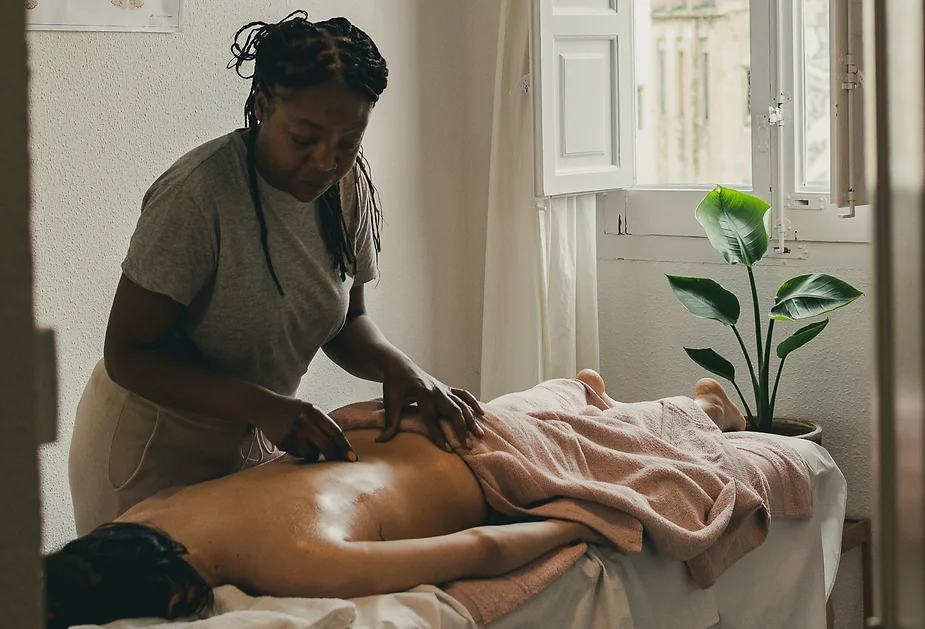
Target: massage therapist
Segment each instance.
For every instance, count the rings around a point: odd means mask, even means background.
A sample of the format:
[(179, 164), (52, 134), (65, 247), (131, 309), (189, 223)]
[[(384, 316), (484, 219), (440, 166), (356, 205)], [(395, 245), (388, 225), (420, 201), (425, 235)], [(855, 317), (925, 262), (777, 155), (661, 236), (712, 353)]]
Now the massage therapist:
[[(161, 491), (222, 476), (276, 458), (285, 451), (310, 460), (356, 460), (349, 443), (333, 420), (311, 403), (292, 397), (319, 348), (344, 370), (360, 378), (382, 382), (387, 419), (381, 441), (395, 436), (402, 406), (417, 402), (433, 439), (443, 448), (440, 421), (449, 421), (461, 440), (484, 435), (476, 418), (482, 411), (471, 393), (439, 383), (388, 342), (365, 310), (364, 285), (376, 277), (381, 211), (360, 146), (373, 108), (387, 84), (387, 64), (368, 35), (343, 18), (311, 23), (304, 12), (295, 12), (279, 23), (249, 23), (237, 33), (230, 67), (253, 82), (245, 107), (246, 127), (215, 139), (180, 157), (149, 189), (124, 262), (107, 329), (103, 359), (94, 370), (78, 406), (69, 462), (69, 476), (79, 536), (116, 517), (138, 502)], [(241, 68), (254, 61), (253, 76), (244, 76)]]

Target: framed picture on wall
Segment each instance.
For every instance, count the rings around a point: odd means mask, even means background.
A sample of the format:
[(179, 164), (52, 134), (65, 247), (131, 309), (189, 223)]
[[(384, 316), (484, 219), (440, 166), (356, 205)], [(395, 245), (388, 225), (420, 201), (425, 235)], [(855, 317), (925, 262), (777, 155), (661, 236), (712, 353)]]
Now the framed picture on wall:
[(25, 2), (27, 28), (31, 30), (119, 31), (142, 32), (176, 32), (180, 30), (183, 0), (21, 0)]

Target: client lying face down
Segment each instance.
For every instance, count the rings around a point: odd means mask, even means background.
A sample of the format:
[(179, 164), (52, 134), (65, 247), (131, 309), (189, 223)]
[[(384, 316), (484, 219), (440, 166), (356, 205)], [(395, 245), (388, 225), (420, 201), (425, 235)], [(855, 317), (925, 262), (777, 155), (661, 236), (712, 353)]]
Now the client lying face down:
[[(510, 572), (557, 548), (579, 540), (604, 542), (596, 533), (581, 524), (556, 520), (534, 521), (488, 526), (489, 509), (479, 481), (459, 456), (438, 449), (424, 435), (401, 433), (388, 443), (375, 443), (379, 430), (354, 430), (349, 436), (360, 461), (350, 464), (334, 462), (310, 465), (287, 459), (147, 499), (116, 520), (71, 543), (45, 558), (45, 579), (50, 629), (82, 624), (102, 624), (121, 618), (144, 617), (176, 618), (208, 614), (212, 605), (212, 588), (229, 583), (249, 593), (285, 597), (323, 597), (346, 598), (403, 591), (422, 584), (442, 584), (464, 578), (496, 576)], [(743, 430), (745, 420), (716, 381), (699, 381), (694, 394), (697, 405), (723, 430)], [(586, 370), (577, 376), (608, 405), (616, 404), (604, 392), (604, 383), (596, 373)], [(342, 408), (340, 414), (375, 410), (375, 401)]]

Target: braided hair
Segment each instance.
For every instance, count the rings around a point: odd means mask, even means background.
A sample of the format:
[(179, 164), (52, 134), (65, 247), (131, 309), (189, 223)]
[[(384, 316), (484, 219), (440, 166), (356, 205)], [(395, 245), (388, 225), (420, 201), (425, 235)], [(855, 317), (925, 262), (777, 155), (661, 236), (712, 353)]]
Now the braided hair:
[[(251, 89), (245, 104), (245, 128), (249, 129), (247, 145), (247, 162), (249, 186), (259, 225), (262, 245), (268, 270), (281, 297), (285, 294), (275, 271), (269, 250), (267, 226), (257, 183), (256, 142), (259, 126), (256, 113), (256, 102), (258, 90), (264, 94), (271, 107), (277, 87), (295, 89), (309, 87), (332, 81), (347, 85), (371, 103), (376, 103), (387, 85), (388, 71), (386, 63), (372, 39), (363, 31), (342, 17), (311, 23), (305, 11), (295, 11), (278, 23), (252, 22), (242, 27), (237, 33), (231, 49), (234, 58), (229, 64), (242, 78), (251, 79)], [(332, 266), (345, 282), (349, 264), (356, 271), (356, 258), (341, 205), (341, 183), (337, 182), (323, 193), (317, 204), (322, 234)], [(366, 199), (376, 252), (381, 251), (380, 230), (382, 215), (378, 195), (372, 182), (370, 166), (360, 150), (355, 167), (356, 217), (360, 217), (360, 199)], [(243, 65), (252, 61), (254, 65), (253, 74), (245, 75), (242, 71)], [(361, 195), (361, 178), (364, 185), (369, 195)]]

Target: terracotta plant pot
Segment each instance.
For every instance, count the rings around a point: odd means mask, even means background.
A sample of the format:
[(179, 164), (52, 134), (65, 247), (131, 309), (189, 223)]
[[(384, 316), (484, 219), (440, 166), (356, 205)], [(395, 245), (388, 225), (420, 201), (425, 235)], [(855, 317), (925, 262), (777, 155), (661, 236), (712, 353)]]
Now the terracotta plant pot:
[(806, 420), (787, 418), (776, 418), (773, 420), (771, 432), (775, 434), (809, 440), (822, 446), (822, 428), (818, 423)]

